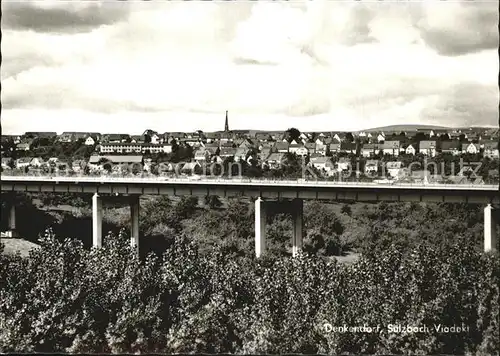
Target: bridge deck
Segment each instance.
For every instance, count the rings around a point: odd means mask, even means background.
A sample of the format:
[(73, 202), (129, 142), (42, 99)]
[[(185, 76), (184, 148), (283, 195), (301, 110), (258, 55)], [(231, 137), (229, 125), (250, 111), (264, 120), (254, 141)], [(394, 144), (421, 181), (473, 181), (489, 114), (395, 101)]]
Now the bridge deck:
[(174, 195), (193, 195), (197, 196), (214, 195), (225, 197), (255, 197), (287, 199), (299, 198), (308, 199), (336, 200), (377, 201), (415, 201), (473, 203), (483, 204), (488, 203), (499, 204), (499, 185), (449, 184), (430, 184), (400, 183), (388, 184), (357, 182), (312, 181), (272, 180), (239, 178), (225, 179), (204, 179), (196, 180), (181, 178), (147, 177), (149, 178), (131, 177), (47, 176), (1, 176), (1, 186), (2, 192), (63, 192), (117, 194)]

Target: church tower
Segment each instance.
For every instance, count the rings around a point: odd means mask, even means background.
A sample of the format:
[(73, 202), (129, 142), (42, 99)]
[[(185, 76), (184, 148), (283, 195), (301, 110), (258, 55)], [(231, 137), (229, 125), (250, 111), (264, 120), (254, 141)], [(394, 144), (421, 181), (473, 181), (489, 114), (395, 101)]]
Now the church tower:
[(228, 112), (226, 109), (225, 123), (225, 127), (224, 131), (227, 132), (229, 132), (228, 117)]

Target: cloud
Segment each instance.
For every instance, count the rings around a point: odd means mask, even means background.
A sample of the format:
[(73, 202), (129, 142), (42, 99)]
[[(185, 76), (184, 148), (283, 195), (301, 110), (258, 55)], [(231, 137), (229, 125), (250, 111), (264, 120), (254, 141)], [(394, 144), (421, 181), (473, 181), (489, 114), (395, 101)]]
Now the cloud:
[(86, 1), (73, 2), (45, 1), (24, 0), (22, 1), (6, 1), (2, 2), (2, 23), (3, 27), (8, 29), (31, 30), (39, 32), (52, 32), (75, 33), (91, 30), (102, 25), (109, 25), (125, 19), (128, 15), (129, 5), (125, 2), (108, 2)]
[(241, 57), (236, 56), (233, 60), (233, 64), (234, 63), (238, 65), (272, 65), (270, 66), (278, 65), (278, 63), (270, 61), (263, 60), (258, 60), (253, 58), (249, 58)]
[(422, 113), (422, 116), (429, 121), (436, 117), (441, 117), (443, 124), (452, 125), (459, 123), (465, 123), (469, 126), (473, 126), (498, 124), (498, 117), (499, 89), (494, 87), (471, 82), (465, 82), (455, 86), (438, 98), (435, 106), (426, 108)]
[(488, 49), (497, 49), (499, 44), (498, 25), (499, 20), (498, 9), (498, 2), (444, 2), (428, 4), (421, 6), (419, 10), (414, 15), (414, 25), (418, 29), (423, 40), (432, 48), (442, 55), (451, 56), (456, 56)]
[[(433, 121), (437, 124), (459, 120), (461, 125), (470, 122), (497, 122), (490, 115), (498, 109), (490, 94), (497, 91), (498, 60), (495, 50), (477, 51), (477, 47), (464, 32), (462, 42), (470, 44), (465, 54), (449, 56), (435, 49), (463, 45), (448, 43), (448, 37), (425, 37), (428, 33), (454, 29), (451, 15), (443, 14), (443, 21), (436, 20), (433, 11), (457, 13), (456, 33), (460, 34), (475, 15), (464, 15), (462, 5), (448, 4), (435, 8), (428, 4), (364, 3), (321, 1), (311, 2), (129, 2), (127, 15), (111, 14), (113, 10), (96, 10), (89, 4), (86, 11), (109, 11), (109, 22), (75, 33), (47, 30), (6, 29), (2, 44), (2, 99), (5, 121), (19, 119), (22, 115), (40, 117), (49, 122), (48, 112), (59, 118), (69, 115), (84, 118), (83, 111), (99, 125), (105, 117), (116, 122), (109, 127), (140, 125), (118, 118), (140, 118), (144, 122), (163, 124), (163, 120), (173, 120), (171, 125), (199, 123), (201, 129), (215, 126), (207, 122), (229, 109), (234, 125), (272, 127), (289, 126), (288, 121), (321, 130), (321, 125), (351, 125), (358, 128), (403, 122)], [(76, 16), (78, 4), (57, 3), (58, 9)], [(464, 94), (459, 89), (465, 83), (489, 99)]]
[(2, 31), (2, 59), (1, 74), (2, 80), (10, 77), (14, 77), (23, 72), (29, 72), (30, 70), (48, 67), (55, 69), (65, 66), (69, 63), (73, 65), (88, 63), (103, 53), (107, 45), (106, 37), (102, 36), (103, 30), (97, 29), (87, 32), (76, 34), (56, 35), (49, 33), (39, 33), (31, 31), (17, 31), (8, 29)]
[[(369, 26), (370, 22), (375, 18), (375, 11), (371, 10), (369, 5), (365, 4), (351, 4), (343, 3), (343, 6), (336, 6), (333, 11), (327, 12), (330, 16), (328, 20), (323, 23), (324, 34), (330, 36), (334, 36), (338, 38), (340, 44), (351, 46), (364, 43), (369, 43), (375, 41), (371, 34)], [(330, 6), (335, 6), (332, 2)]]

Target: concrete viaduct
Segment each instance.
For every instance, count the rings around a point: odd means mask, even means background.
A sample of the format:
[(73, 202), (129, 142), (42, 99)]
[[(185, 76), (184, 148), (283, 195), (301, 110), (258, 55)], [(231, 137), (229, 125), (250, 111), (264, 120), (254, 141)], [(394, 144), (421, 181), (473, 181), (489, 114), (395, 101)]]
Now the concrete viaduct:
[[(188, 195), (199, 196), (216, 195), (222, 197), (246, 197), (255, 198), (255, 250), (257, 258), (266, 252), (266, 217), (279, 212), (288, 212), (292, 214), (294, 227), (293, 241), (293, 254), (296, 255), (302, 246), (303, 220), (303, 199), (374, 202), (379, 201), (397, 202), (441, 202), (479, 204), (484, 205), (484, 248), (485, 252), (497, 249), (497, 235), (498, 209), (493, 208), (500, 204), (499, 185), (472, 185), (414, 184), (406, 183), (384, 184), (352, 182), (266, 180), (245, 178), (215, 179), (204, 178), (197, 180), (182, 178), (163, 178), (67, 176), (62, 177), (46, 176), (1, 176), (1, 193), (30, 192), (45, 192), (93, 194), (92, 205), (93, 245), (97, 247), (102, 246), (102, 201), (108, 197), (121, 196), (129, 201), (131, 209), (131, 246), (139, 247), (139, 195), (164, 195), (181, 196)], [(15, 205), (11, 203), (9, 216), (9, 235), (15, 234), (16, 220)]]

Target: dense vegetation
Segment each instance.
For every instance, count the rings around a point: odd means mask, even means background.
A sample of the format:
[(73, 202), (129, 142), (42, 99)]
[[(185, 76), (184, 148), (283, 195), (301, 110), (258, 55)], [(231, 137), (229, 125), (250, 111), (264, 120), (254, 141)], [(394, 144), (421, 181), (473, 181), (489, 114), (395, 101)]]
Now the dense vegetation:
[[(478, 205), (409, 203), (348, 204), (333, 204), (306, 201), (304, 211), (304, 247), (307, 253), (326, 256), (340, 255), (353, 250), (365, 253), (377, 252), (392, 244), (407, 248), (423, 240), (433, 241), (436, 245), (446, 246), (455, 240), (463, 241), (464, 246), (480, 250), (482, 246), (483, 215), (482, 207)], [(186, 197), (178, 200), (162, 197), (145, 197), (141, 203), (140, 223), (142, 236), (141, 245), (144, 254), (153, 251), (161, 255), (172, 239), (183, 233), (196, 241), (203, 253), (212, 251), (214, 246), (224, 246), (228, 253), (240, 256), (251, 256), (254, 252), (254, 206), (251, 200), (236, 199), (222, 200), (214, 196), (204, 198)], [(91, 223), (90, 195), (54, 194), (33, 194), (15, 196), (18, 219), (17, 227), (21, 236), (35, 242), (40, 232), (51, 226), (57, 236), (68, 236), (82, 240), (86, 247), (90, 247)], [(269, 217), (268, 225), (269, 247), (270, 253), (278, 255), (289, 255), (291, 250), (292, 224), (290, 216), (281, 214)], [(130, 213), (128, 208), (118, 208), (126, 202), (111, 199), (111, 203), (105, 205), (104, 218), (104, 231), (116, 233), (130, 227)], [(71, 205), (73, 209), (56, 211), (38, 210), (30, 201), (36, 197), (45, 206)], [(5, 229), (7, 213), (6, 208), (7, 196), (2, 195), (2, 228)], [(29, 224), (21, 223), (28, 220)]]
[[(397, 246), (390, 246), (378, 255), (366, 255), (350, 266), (313, 257), (260, 259), (229, 257), (218, 248), (207, 255), (199, 254), (196, 243), (180, 235), (160, 259), (153, 254), (141, 260), (129, 249), (124, 236), (108, 236), (106, 247), (90, 251), (74, 240), (58, 241), (49, 231), (42, 242), (42, 247), (32, 252), (29, 258), (1, 255), (0, 259), (0, 351), (45, 352), (147, 352), (276, 353), (280, 352), (323, 353), (431, 354), (498, 353), (498, 286), (499, 256), (476, 253), (456, 242), (443, 249), (425, 241), (410, 249), (402, 250)], [(379, 332), (325, 332), (325, 322), (337, 326), (380, 326)], [(428, 326), (429, 331), (424, 333), (395, 333), (388, 330), (390, 324)], [(437, 332), (434, 327), (438, 325), (469, 327), (458, 333)]]
[[(88, 197), (83, 199), (77, 212), (50, 212), (37, 210), (30, 201), (35, 198), (54, 205), (71, 203), (72, 196), (44, 196), (16, 196), (19, 220), (18, 227), (23, 236), (29, 232), (35, 234), (51, 226), (40, 240), (40, 248), (31, 252), (29, 258), (0, 254), (0, 352), (105, 352), (322, 353), (435, 354), (498, 354), (498, 279), (500, 270), (498, 254), (482, 254), (482, 207), (472, 205), (407, 203), (347, 204), (306, 203), (304, 210), (304, 255), (296, 259), (289, 258), (292, 224), (287, 214), (269, 217), (269, 252), (265, 258), (254, 259), (252, 201), (186, 198), (175, 201), (167, 197), (147, 198), (141, 202), (141, 255), (139, 259), (128, 246), (126, 229), (129, 225), (129, 209), (110, 207), (105, 210), (105, 230), (113, 232), (104, 238), (105, 248), (90, 249), (90, 209)], [(334, 326), (380, 326), (379, 332), (326, 332), (324, 323)], [(388, 330), (390, 324), (429, 327), (425, 333), (395, 333)], [(361, 257), (353, 264), (340, 264), (329, 257), (343, 254), (348, 251), (360, 251)], [(437, 332), (434, 327), (439, 324), (446, 326), (464, 326), (469, 328), (456, 333)]]

